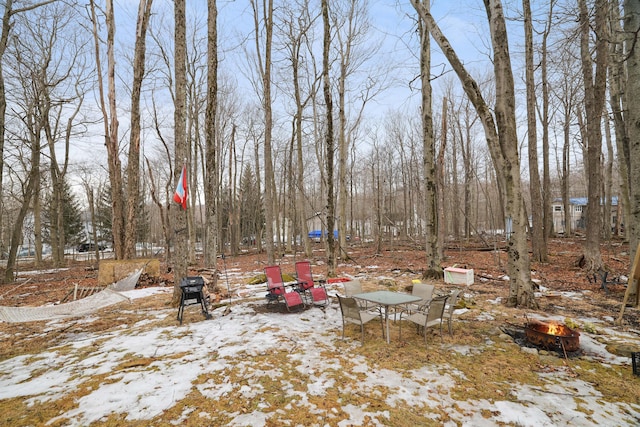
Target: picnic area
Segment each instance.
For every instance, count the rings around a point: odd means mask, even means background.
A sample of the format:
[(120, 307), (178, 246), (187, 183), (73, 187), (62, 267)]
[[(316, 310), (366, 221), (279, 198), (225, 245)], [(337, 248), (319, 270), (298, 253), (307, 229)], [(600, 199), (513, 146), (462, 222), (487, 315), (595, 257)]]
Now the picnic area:
[[(345, 296), (344, 282), (335, 279), (324, 284), (329, 302), (288, 308), (283, 301), (269, 301), (264, 274), (266, 256), (258, 252), (226, 257), (215, 274), (199, 265), (190, 266), (190, 274), (207, 278), (208, 316), (204, 316), (199, 304), (184, 307), (181, 322), (177, 319), (178, 308), (171, 305), (174, 277), (162, 267), (157, 274), (140, 274), (133, 289), (117, 292), (123, 299), (79, 315), (32, 321), (0, 321), (0, 426), (126, 426), (169, 425), (205, 426), (508, 426), (603, 425), (632, 426), (640, 424), (640, 376), (633, 372), (631, 353), (640, 352), (640, 314), (638, 308), (626, 307), (622, 325), (615, 324), (623, 301), (630, 264), (628, 244), (614, 241), (603, 245), (602, 254), (613, 280), (606, 290), (588, 278), (579, 265), (580, 239), (553, 239), (550, 244), (550, 263), (532, 265), (539, 310), (507, 308), (506, 254), (501, 250), (460, 245), (447, 247), (445, 266), (473, 270), (473, 284), (457, 284), (431, 280), (438, 295), (459, 291), (450, 332), (429, 327), (423, 337), (413, 323), (395, 317), (391, 306), (385, 330), (377, 318), (365, 324), (363, 337), (359, 324), (343, 324), (338, 296)], [(380, 254), (365, 244), (349, 247), (349, 259), (340, 261), (336, 269), (340, 278), (361, 283), (363, 293), (386, 291), (411, 295), (413, 283), (420, 282), (425, 253), (413, 245), (399, 244)], [(55, 307), (72, 289), (97, 287), (98, 271), (80, 263), (59, 270), (33, 269), (23, 265), (16, 283), (0, 286), (0, 307)], [(516, 330), (530, 321), (556, 321), (579, 332), (579, 347), (575, 352), (541, 349), (520, 340)], [(317, 245), (313, 257), (285, 253), (277, 262), (284, 278), (295, 277), (295, 262), (309, 260), (314, 277), (327, 279), (322, 245)]]

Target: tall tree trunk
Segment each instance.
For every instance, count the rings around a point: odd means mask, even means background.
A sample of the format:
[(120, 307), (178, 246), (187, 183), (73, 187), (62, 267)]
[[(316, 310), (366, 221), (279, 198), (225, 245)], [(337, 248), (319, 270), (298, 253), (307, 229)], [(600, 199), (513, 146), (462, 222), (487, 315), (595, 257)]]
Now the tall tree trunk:
[[(435, 161), (435, 141), (433, 133), (432, 108), (432, 92), (430, 80), (431, 59), (430, 54), (430, 37), (427, 25), (421, 20), (419, 24), (420, 44), (421, 106), (422, 137), (423, 147), (423, 172), (425, 203), (426, 264), (423, 279), (440, 278), (443, 274), (440, 255), (439, 245), (437, 189), (437, 181)], [(429, 0), (418, 3), (412, 0), (417, 12), (419, 8), (429, 14)]]
[[(260, 29), (260, 22), (258, 0), (253, 0), (252, 4), (254, 9), (255, 44), (262, 86), (262, 104), (264, 119), (264, 198), (265, 224), (267, 261), (270, 265), (275, 263), (274, 242), (274, 226), (276, 218), (276, 195), (272, 147), (272, 136), (273, 126), (271, 84), (273, 20), (273, 0), (262, 0), (262, 21), (265, 28)], [(260, 34), (264, 34), (265, 40), (264, 47), (260, 48)], [(261, 59), (264, 53), (264, 60)]]
[(590, 36), (591, 23), (587, 7), (586, 0), (578, 0), (579, 10), (580, 36), (580, 46), (583, 80), (585, 88), (585, 101), (587, 144), (587, 171), (588, 197), (586, 217), (586, 235), (584, 250), (585, 268), (589, 274), (603, 267), (603, 263), (600, 250), (602, 220), (600, 211), (601, 197), (600, 187), (602, 179), (601, 174), (601, 163), (602, 135), (601, 122), (605, 98), (608, 49), (607, 43), (608, 37), (606, 30), (608, 7), (608, 0), (596, 0), (594, 5), (595, 13), (595, 73), (594, 77), (594, 66), (591, 55)]
[(205, 116), (205, 156), (206, 172), (204, 177), (205, 195), (205, 230), (204, 261), (206, 266), (215, 268), (218, 246), (218, 237), (217, 204), (219, 188), (216, 156), (217, 156), (216, 126), (217, 122), (218, 66), (217, 31), (217, 0), (208, 0), (207, 53), (207, 96)]
[(549, 125), (550, 127), (549, 111), (550, 95), (549, 90), (547, 57), (548, 55), (548, 39), (551, 28), (553, 16), (553, 10), (556, 0), (549, 0), (549, 11), (545, 28), (543, 35), (541, 51), (541, 62), (540, 66), (541, 70), (542, 98), (542, 114), (541, 121), (543, 134), (542, 139), (543, 171), (542, 194), (542, 206), (544, 226), (544, 233), (543, 237), (544, 241), (545, 252), (547, 252), (548, 246), (548, 241), (553, 232), (552, 193), (553, 192), (551, 181), (549, 139)]
[[(340, 46), (340, 73), (338, 77), (338, 92), (337, 96), (338, 112), (338, 182), (337, 213), (338, 248), (346, 248), (346, 243), (347, 182), (346, 184), (348, 149), (347, 125), (346, 108), (346, 82), (348, 73), (347, 68), (350, 66), (352, 42), (352, 34), (349, 32)], [(353, 29), (353, 24), (354, 2), (352, 1), (349, 9), (348, 24), (346, 28)], [(343, 259), (348, 258), (345, 251), (343, 256), (339, 249), (338, 255)], [(338, 28), (338, 42), (341, 43), (340, 31)], [(332, 234), (332, 228), (327, 231)]]
[[(6, 110), (7, 105), (6, 96), (6, 92), (4, 76), (4, 54), (7, 47), (11, 25), (11, 18), (13, 14), (13, 0), (5, 0), (4, 13), (2, 19), (2, 29), (0, 35), (0, 196), (2, 196), (4, 191), (3, 179), (4, 177), (4, 152), (5, 132)], [(0, 257), (4, 258), (5, 249), (4, 228), (4, 197), (0, 197)]]
[(510, 289), (508, 304), (512, 306), (536, 307), (531, 276), (526, 227), (526, 220), (520, 175), (520, 166), (518, 154), (518, 144), (516, 131), (514, 86), (509, 53), (505, 20), (500, 0), (484, 0), (489, 23), (494, 56), (493, 60), (496, 85), (495, 121), (488, 106), (479, 90), (479, 86), (469, 74), (446, 38), (429, 12), (420, 6), (415, 0), (411, 1), (429, 30), (459, 78), (468, 97), (476, 109), (484, 128), (489, 150), (495, 166), (498, 185), (505, 202), (505, 213), (512, 221), (513, 233), (508, 243), (508, 271), (510, 279)]
[(323, 84), (323, 91), (326, 111), (325, 138), (327, 205), (327, 273), (329, 277), (335, 276), (336, 257), (335, 246), (335, 240), (333, 232), (335, 223), (334, 175), (334, 153), (333, 104), (331, 92), (329, 53), (330, 49), (330, 26), (328, 0), (321, 0), (321, 5), (323, 20), (323, 66), (322, 70)]
[(232, 126), (229, 150), (229, 188), (228, 192), (229, 204), (229, 231), (230, 241), (229, 246), (230, 254), (234, 256), (238, 255), (239, 249), (239, 211), (240, 209), (237, 197), (237, 170), (236, 135), (236, 124), (232, 125)]
[(533, 259), (539, 262), (547, 262), (547, 252), (545, 238), (546, 234), (543, 211), (539, 207), (543, 206), (538, 163), (538, 152), (536, 118), (536, 92), (534, 76), (533, 31), (530, 0), (523, 0), (525, 44), (525, 69), (526, 91), (527, 121), (529, 173), (529, 186), (531, 201), (532, 226), (531, 235)]
[[(637, 185), (640, 181), (640, 103), (636, 101), (640, 98), (640, 45), (639, 41), (640, 19), (640, 2), (633, 0), (626, 0), (624, 4), (624, 27), (627, 38), (626, 42), (627, 66), (627, 81), (626, 90), (628, 102), (628, 117), (626, 121), (628, 125), (629, 156), (630, 160), (629, 177), (631, 183), (630, 190), (630, 216), (628, 220), (629, 235), (631, 254), (631, 259), (635, 259), (635, 253), (640, 241), (640, 185)], [(640, 300), (636, 297), (636, 307)]]
[[(188, 156), (186, 133), (186, 23), (185, 0), (174, 0), (174, 18), (175, 26), (174, 30), (175, 56), (174, 62), (175, 72), (175, 98), (174, 121), (174, 140), (175, 148), (174, 171), (174, 181), (177, 187), (183, 167)], [(173, 210), (174, 242), (175, 254), (173, 258), (174, 288), (172, 304), (177, 306), (181, 296), (180, 281), (187, 276), (188, 251), (187, 238), (187, 211), (175, 205)]]
[[(71, 140), (74, 134), (73, 129), (73, 123), (76, 117), (81, 112), (82, 99), (78, 103), (74, 111), (68, 117), (64, 135), (64, 147), (62, 151), (64, 154), (61, 164), (58, 160), (56, 139), (54, 128), (58, 126), (49, 122), (48, 115), (45, 119), (45, 133), (49, 148), (50, 164), (49, 163), (52, 188), (52, 205), (50, 208), (52, 215), (51, 222), (55, 223), (54, 232), (51, 232), (52, 248), (52, 255), (54, 267), (63, 267), (66, 263), (64, 254), (65, 244), (65, 217), (64, 196), (66, 181), (66, 177), (70, 159), (69, 159)], [(94, 243), (96, 243), (96, 265), (98, 262), (98, 257), (97, 242), (94, 238)]]
[(36, 126), (35, 132), (31, 137), (31, 156), (29, 164), (31, 167), (27, 174), (23, 192), (23, 203), (21, 204), (11, 230), (11, 237), (7, 263), (4, 273), (4, 283), (10, 283), (14, 281), (14, 277), (18, 246), (22, 240), (24, 220), (31, 207), (31, 204), (39, 178), (40, 158), (40, 133)]
[(513, 77), (510, 59), (506, 25), (500, 0), (484, 0), (489, 22), (494, 56), (493, 60), (496, 80), (496, 103), (495, 108), (496, 124), (501, 163), (501, 167), (497, 170), (498, 174), (503, 174), (505, 183), (504, 189), (506, 206), (505, 214), (513, 220), (513, 237), (508, 241), (509, 271), (511, 284), (510, 291), (509, 304), (514, 306), (533, 307), (537, 306), (534, 297), (530, 273), (530, 263), (526, 229), (528, 222), (525, 213), (520, 174), (516, 120), (515, 113), (516, 109)]
[[(448, 109), (447, 104), (447, 98), (444, 96), (442, 103), (442, 114), (441, 143), (438, 152), (436, 173), (437, 171), (437, 183), (436, 190), (437, 195), (438, 229), (438, 242), (437, 246), (438, 256), (438, 260), (442, 261), (444, 257), (444, 244), (447, 233), (448, 227), (445, 214), (445, 191), (446, 181), (445, 154), (447, 146), (447, 137), (448, 133), (447, 114)], [(451, 197), (457, 197), (457, 192), (453, 191)], [(454, 218), (458, 214), (454, 212), (453, 214)], [(455, 163), (453, 168), (455, 170)]]
[(145, 71), (146, 36), (153, 0), (140, 0), (138, 12), (133, 62), (133, 76), (131, 98), (131, 123), (127, 170), (127, 200), (124, 245), (124, 259), (135, 258), (136, 254), (135, 244), (138, 236), (137, 227), (137, 217), (139, 213), (140, 199), (140, 149), (141, 129), (140, 106), (141, 89)]
[(611, 238), (612, 228), (611, 226), (612, 222), (611, 214), (612, 210), (612, 198), (613, 194), (612, 190), (613, 184), (613, 158), (614, 160), (613, 146), (610, 123), (606, 110), (603, 116), (603, 120), (605, 128), (605, 139), (607, 156), (603, 165), (604, 170), (603, 189), (603, 200), (602, 204), (603, 208), (602, 215), (602, 221), (603, 225), (602, 229), (603, 237), (607, 240)]
[(113, 0), (106, 1), (107, 53), (107, 96), (105, 96), (102, 75), (100, 44), (100, 36), (98, 32), (98, 19), (96, 12), (95, 0), (90, 0), (91, 17), (92, 21), (98, 84), (100, 109), (103, 117), (103, 121), (111, 195), (112, 211), (112, 226), (113, 246), (116, 259), (124, 259), (124, 205), (123, 184), (121, 166), (119, 155), (118, 124), (116, 102), (115, 71), (115, 57), (114, 48), (116, 27), (113, 6)]
[[(627, 224), (630, 217), (630, 191), (629, 168), (630, 164), (629, 151), (629, 139), (625, 117), (628, 113), (625, 75), (624, 33), (620, 21), (620, 10), (616, 7), (612, 7), (610, 20), (612, 31), (613, 43), (611, 43), (608, 79), (609, 85), (610, 103), (612, 110), (612, 116), (614, 125), (615, 141), (617, 152), (617, 160), (618, 178), (620, 183), (619, 190), (618, 207), (622, 214), (622, 218), (618, 214), (618, 233), (622, 232), (619, 225), (623, 222)], [(625, 227), (624, 233), (627, 234), (629, 228)]]
[[(459, 151), (458, 142), (462, 148), (462, 141), (458, 141), (459, 138), (456, 137), (457, 131), (452, 125), (452, 141), (451, 145), (452, 155), (451, 161), (452, 167), (452, 196), (451, 194), (452, 201), (450, 202), (453, 225), (453, 236), (455, 240), (460, 240), (460, 234), (461, 226), (460, 222), (461, 216), (461, 212), (465, 212), (460, 208), (460, 186), (458, 170), (458, 149)], [(442, 241), (442, 246), (446, 245), (444, 238)], [(452, 110), (452, 118), (456, 115)]]
[(571, 105), (566, 105), (564, 113), (563, 136), (562, 169), (561, 184), (561, 193), (563, 205), (564, 221), (564, 233), (565, 237), (570, 237), (573, 232), (574, 224), (572, 223), (571, 206), (569, 198), (570, 182), (569, 176), (570, 172), (570, 156), (571, 136), (570, 132), (571, 110)]
[(305, 175), (305, 164), (303, 154), (303, 128), (302, 130), (304, 107), (301, 94), (299, 70), (300, 66), (300, 52), (301, 40), (297, 37), (295, 40), (295, 46), (292, 46), (292, 53), (291, 57), (292, 65), (292, 76), (294, 88), (294, 97), (296, 108), (296, 112), (294, 118), (294, 131), (297, 171), (297, 181), (295, 197), (297, 201), (298, 211), (298, 220), (300, 224), (302, 242), (304, 246), (304, 253), (307, 258), (311, 257), (312, 253), (312, 246), (308, 235), (309, 231), (309, 227), (307, 219), (307, 211), (305, 207), (307, 204), (304, 181)]

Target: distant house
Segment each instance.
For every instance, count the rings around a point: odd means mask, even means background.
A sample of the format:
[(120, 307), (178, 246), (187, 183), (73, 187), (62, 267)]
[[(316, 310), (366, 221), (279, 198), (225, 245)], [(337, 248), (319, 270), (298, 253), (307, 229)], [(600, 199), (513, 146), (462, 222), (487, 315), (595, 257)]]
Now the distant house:
[[(569, 198), (569, 206), (571, 222), (570, 229), (573, 231), (585, 230), (586, 226), (586, 210), (588, 198), (584, 197), (578, 197), (576, 198)], [(552, 212), (554, 231), (557, 233), (565, 233), (565, 219), (562, 198), (555, 198), (552, 204)], [(615, 226), (616, 228), (618, 212), (618, 200), (617, 196), (613, 196), (611, 202), (611, 224), (612, 230)]]

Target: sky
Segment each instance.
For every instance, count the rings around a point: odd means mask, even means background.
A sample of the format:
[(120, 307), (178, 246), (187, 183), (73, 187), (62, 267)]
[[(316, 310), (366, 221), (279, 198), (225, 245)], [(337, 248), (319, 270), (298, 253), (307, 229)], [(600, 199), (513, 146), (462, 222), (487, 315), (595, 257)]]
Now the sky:
[[(408, 0), (369, 0), (371, 37), (381, 48), (363, 67), (376, 69), (376, 62), (389, 69), (385, 76), (389, 86), (368, 103), (365, 123), (358, 139), (360, 147), (368, 147), (370, 137), (365, 134), (382, 125), (390, 113), (398, 112), (406, 117), (418, 116), (420, 98), (414, 11)], [(251, 10), (247, 1), (218, 1), (219, 20), (220, 76), (237, 87), (234, 99), (242, 107), (258, 103), (254, 89), (248, 79), (250, 72), (247, 56), (255, 49), (249, 36), (252, 30)], [(482, 0), (460, 0), (455, 2), (435, 0), (432, 6), (432, 13), (458, 54), (474, 76), (481, 79), (490, 67), (486, 16)], [(130, 77), (126, 74), (130, 68), (127, 64), (132, 52), (138, 1), (128, 0), (115, 0), (117, 49), (120, 120), (119, 134), (124, 148), (128, 142), (128, 112)], [(107, 180), (106, 151), (100, 127), (90, 137), (75, 141), (72, 158), (89, 172), (80, 173), (83, 177), (97, 182)], [(432, 56), (433, 74), (446, 73), (433, 81), (435, 104), (442, 96), (445, 85), (452, 81), (458, 86), (456, 77), (451, 73), (447, 62), (440, 53), (436, 44), (432, 42)], [(169, 1), (155, 1), (154, 6), (155, 28), (160, 27), (160, 19), (168, 30), (159, 32), (172, 44), (172, 32), (173, 7)], [(149, 116), (143, 122), (143, 155), (153, 158), (160, 156), (154, 147), (159, 147)], [(196, 18), (202, 26), (206, 24), (206, 1), (187, 1), (188, 22), (191, 26)], [(288, 140), (290, 121), (288, 114), (276, 113), (276, 139)], [(167, 94), (166, 110), (165, 137), (172, 146), (173, 133), (169, 125), (173, 119), (170, 99)], [(513, 36), (512, 45), (516, 44), (522, 31), (518, 22), (509, 21)], [(159, 84), (148, 79), (142, 96), (149, 96), (151, 86)], [(276, 86), (273, 93), (279, 103), (287, 99)], [(74, 189), (85, 200), (79, 180), (75, 179)], [(149, 52), (149, 70), (155, 68)], [(150, 53), (154, 44), (150, 39), (147, 46)], [(434, 104), (434, 112), (439, 115), (440, 107)], [(143, 101), (143, 109), (150, 103)]]
[[(234, 394), (240, 397), (253, 398), (263, 392), (263, 376), (281, 382), (283, 393), (295, 396), (300, 409), (314, 413), (323, 412), (309, 399), (331, 393), (357, 394), (385, 400), (381, 405), (354, 405), (346, 398), (341, 408), (350, 418), (331, 422), (331, 413), (326, 414), (328, 424), (344, 427), (362, 424), (367, 417), (373, 420), (370, 425), (388, 426), (388, 415), (383, 408), (404, 401), (414, 401), (417, 408), (423, 405), (445, 411), (449, 417), (442, 426), (492, 426), (503, 423), (527, 427), (556, 426), (637, 425), (640, 419), (640, 405), (614, 404), (602, 400), (600, 392), (565, 368), (540, 374), (543, 385), (535, 386), (513, 384), (512, 395), (501, 401), (458, 401), (448, 394), (448, 388), (460, 375), (447, 366), (422, 365), (402, 374), (381, 368), (365, 357), (355, 356), (348, 349), (360, 347), (359, 334), (348, 334), (345, 342), (341, 341), (341, 316), (336, 302), (326, 309), (313, 308), (297, 313), (255, 312), (256, 304), (263, 304), (264, 285), (240, 285), (242, 274), (232, 268), (226, 273), (234, 296), (242, 293), (246, 298), (233, 297), (230, 313), (224, 316), (225, 306), (212, 312), (212, 320), (190, 315), (183, 325), (153, 325), (175, 315), (176, 309), (149, 310), (145, 320), (129, 326), (110, 330), (106, 333), (76, 333), (66, 343), (35, 355), (27, 354), (0, 361), (0, 399), (19, 397), (27, 404), (54, 402), (63, 395), (71, 394), (89, 378), (102, 376), (89, 393), (83, 393), (72, 408), (61, 409), (59, 417), (48, 422), (65, 419), (68, 426), (85, 426), (114, 414), (126, 414), (126, 421), (148, 420), (162, 413), (187, 396), (195, 387), (206, 399), (218, 399)], [(265, 368), (263, 364), (251, 362), (254, 357), (282, 350), (283, 346), (289, 349), (289, 361), (307, 380), (303, 392), (283, 378), (279, 367)], [(279, 409), (265, 402), (242, 413), (230, 413), (231, 426), (262, 426)], [(585, 332), (579, 338), (584, 355), (600, 361), (604, 365), (629, 364), (629, 359), (609, 354), (604, 345)], [(121, 305), (123, 312), (136, 311), (136, 301), (154, 294), (170, 294), (171, 288), (156, 287), (123, 292), (133, 303)], [(101, 320), (90, 314), (80, 318), (49, 321), (45, 334)], [(199, 375), (226, 373), (242, 371), (243, 382), (239, 383), (229, 377), (222, 381), (196, 381)], [(452, 353), (472, 355), (482, 349), (454, 341), (443, 345)], [(174, 420), (176, 425), (198, 416), (205, 423), (212, 415), (193, 407)], [(468, 321), (480, 321), (492, 317), (492, 311), (470, 313), (465, 310), (456, 310), (456, 317), (463, 316)], [(121, 369), (122, 364), (137, 358), (153, 358), (149, 366)], [(359, 373), (367, 373), (366, 381), (341, 383), (335, 381), (336, 369), (349, 380)], [(630, 335), (612, 330), (601, 324), (606, 333), (622, 340), (629, 339)], [(579, 298), (580, 294), (566, 293), (565, 298)], [(581, 407), (589, 409), (589, 415), (578, 409), (578, 400)], [(330, 294), (335, 295), (339, 289), (330, 288)]]

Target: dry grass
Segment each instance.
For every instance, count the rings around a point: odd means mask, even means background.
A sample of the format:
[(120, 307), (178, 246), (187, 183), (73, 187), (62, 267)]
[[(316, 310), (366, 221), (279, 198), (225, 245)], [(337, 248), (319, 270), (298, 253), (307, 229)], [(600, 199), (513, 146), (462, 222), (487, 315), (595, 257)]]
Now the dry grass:
[[(632, 376), (628, 367), (603, 365), (588, 358), (565, 359), (552, 355), (533, 355), (520, 351), (518, 345), (500, 335), (499, 325), (515, 315), (505, 308), (502, 317), (488, 322), (465, 321), (465, 317), (476, 317), (484, 308), (479, 303), (472, 311), (456, 322), (452, 338), (445, 330), (441, 339), (437, 331), (429, 331), (427, 346), (411, 325), (404, 325), (402, 341), (399, 341), (397, 324), (391, 326), (392, 344), (388, 346), (381, 338), (380, 325), (373, 322), (367, 325), (364, 345), (353, 346), (351, 342), (360, 340), (360, 332), (358, 326), (348, 325), (345, 342), (340, 339), (341, 330), (330, 331), (335, 335), (335, 347), (319, 347), (318, 352), (328, 360), (341, 360), (341, 369), (327, 372), (341, 386), (329, 388), (323, 396), (308, 396), (307, 401), (316, 409), (312, 412), (300, 409), (300, 395), (305, 394), (307, 379), (297, 368), (301, 362), (290, 357), (297, 349), (283, 345), (283, 350), (254, 355), (237, 355), (237, 359), (247, 362), (218, 372), (201, 375), (193, 384), (193, 390), (186, 398), (169, 408), (160, 416), (145, 422), (126, 422), (123, 414), (115, 414), (98, 423), (105, 426), (138, 425), (163, 425), (176, 420), (187, 426), (198, 426), (204, 420), (212, 425), (223, 425), (231, 421), (233, 414), (249, 413), (260, 409), (271, 414), (265, 425), (310, 425), (325, 424), (334, 425), (335, 421), (349, 417), (342, 409), (347, 405), (362, 407), (373, 413), (377, 410), (387, 413), (389, 425), (440, 425), (449, 417), (440, 405), (416, 407), (411, 400), (391, 406), (386, 402), (388, 387), (375, 387), (366, 394), (347, 390), (357, 390), (356, 384), (366, 380), (366, 374), (352, 372), (351, 357), (361, 356), (378, 369), (392, 370), (402, 377), (421, 367), (430, 366), (440, 373), (452, 375), (455, 383), (446, 390), (438, 390), (457, 401), (478, 401), (515, 400), (514, 384), (523, 384), (542, 389), (549, 380), (542, 380), (540, 373), (558, 373), (558, 382), (567, 377), (578, 378), (593, 385), (602, 395), (602, 401), (640, 404), (640, 381)], [(134, 310), (122, 304), (102, 311), (97, 321), (86, 324), (74, 324), (54, 333), (47, 333), (44, 323), (32, 324), (24, 331), (24, 325), (0, 325), (3, 337), (14, 336), (0, 350), (0, 359), (4, 360), (19, 355), (27, 355), (34, 358), (54, 348), (60, 355), (72, 349), (64, 343), (81, 333), (127, 333), (126, 327), (149, 318), (145, 313), (151, 311), (162, 313), (142, 328), (156, 328), (175, 324), (174, 310), (166, 310), (166, 300), (157, 295)], [(0, 425), (40, 425), (76, 407), (77, 400), (106, 383), (110, 375), (95, 375), (83, 382), (76, 390), (50, 402), (25, 404), (22, 398), (0, 400), (0, 410), (4, 419)], [(130, 354), (113, 371), (153, 369), (153, 358), (141, 358)], [(229, 384), (235, 390), (217, 399), (207, 399), (198, 390), (198, 384)], [(90, 346), (82, 354), (74, 353), (75, 358), (81, 360), (92, 355)], [(187, 315), (195, 317), (184, 321), (203, 321), (195, 311), (187, 311)], [(455, 352), (453, 348), (463, 345), (470, 349), (468, 353)], [(256, 392), (248, 395), (239, 391), (250, 386)], [(68, 420), (60, 419), (49, 425), (62, 426)], [(581, 410), (588, 414), (590, 410), (587, 405), (580, 405)], [(362, 425), (377, 425), (370, 418)], [(211, 362), (218, 357), (216, 353), (211, 353)], [(184, 354), (171, 356), (179, 359)]]
[[(524, 352), (501, 332), (500, 327), (508, 322), (520, 324), (529, 312), (487, 302), (506, 294), (506, 285), (498, 280), (474, 284), (465, 302), (471, 309), (454, 323), (454, 334), (450, 337), (445, 328), (441, 339), (437, 331), (428, 331), (427, 345), (412, 325), (403, 324), (401, 341), (398, 335), (398, 324), (391, 325), (391, 346), (382, 341), (380, 323), (367, 323), (364, 345), (359, 345), (360, 327), (348, 325), (344, 342), (339, 329), (323, 332), (333, 336), (333, 346), (319, 345), (316, 352), (328, 361), (339, 362), (339, 368), (328, 367), (323, 374), (341, 387), (328, 387), (321, 396), (305, 395), (310, 374), (301, 374), (300, 361), (292, 357), (299, 350), (288, 342), (283, 342), (282, 350), (265, 352), (258, 355), (238, 354), (236, 359), (243, 362), (214, 373), (201, 374), (193, 383), (191, 393), (157, 417), (144, 421), (126, 420), (126, 414), (114, 414), (96, 424), (104, 426), (124, 426), (167, 425), (178, 420), (182, 426), (227, 425), (236, 415), (261, 410), (270, 414), (265, 426), (298, 425), (335, 425), (349, 416), (343, 409), (349, 405), (366, 408), (371, 413), (385, 413), (387, 418), (365, 418), (361, 425), (372, 426), (382, 422), (395, 426), (439, 426), (451, 419), (438, 396), (443, 394), (460, 403), (457, 410), (464, 412), (462, 402), (516, 400), (514, 385), (523, 384), (546, 391), (550, 383), (578, 379), (589, 384), (602, 395), (601, 401), (640, 405), (640, 379), (634, 377), (629, 366), (609, 365), (587, 356), (567, 359), (543, 352), (537, 355)], [(129, 329), (139, 331), (175, 327), (177, 310), (170, 307), (168, 295), (154, 295), (131, 304), (123, 303), (101, 310), (91, 322), (69, 321), (67, 326), (51, 326), (44, 322), (21, 324), (0, 323), (0, 361), (22, 356), (38, 360), (54, 349), (59, 356), (73, 352), (74, 359), (81, 361), (91, 357), (102, 342), (100, 338), (90, 346), (72, 346), (92, 334), (103, 335), (105, 340), (113, 334), (127, 334)], [(94, 375), (84, 380), (74, 391), (45, 402), (17, 398), (0, 400), (0, 426), (41, 425), (77, 407), (79, 399), (109, 381), (114, 372), (143, 372), (155, 368), (157, 358), (141, 357), (131, 354), (124, 358), (110, 374)], [(442, 375), (449, 375), (453, 382), (445, 389), (433, 391), (433, 402), (417, 405), (411, 399), (391, 405), (386, 401), (390, 390), (384, 386), (375, 386), (365, 394), (356, 386), (366, 380), (366, 374), (354, 371), (354, 358), (364, 357), (373, 369), (394, 371), (398, 377), (409, 379), (412, 371), (427, 367)], [(539, 314), (564, 316), (570, 318), (611, 316), (617, 314), (621, 292), (608, 295), (594, 290), (593, 299), (573, 300), (540, 300)], [(572, 255), (556, 249), (552, 256), (555, 261), (536, 272), (551, 289), (584, 290), (584, 281), (561, 279), (569, 268)], [(496, 264), (499, 253), (450, 253), (450, 264), (476, 263), (476, 274), (498, 277), (500, 269)], [(386, 261), (384, 272), (389, 274), (388, 265), (395, 265), (402, 274), (419, 273), (420, 257), (398, 249)], [(359, 265), (351, 267), (351, 274), (368, 274), (372, 279), (363, 281), (364, 290), (378, 289), (381, 285), (365, 264), (381, 264), (381, 259), (361, 255)], [(228, 384), (231, 391), (216, 399), (209, 399), (199, 390), (208, 384)], [(198, 310), (185, 310), (184, 324), (204, 321)], [(577, 394), (574, 399), (581, 411), (587, 415), (592, 411), (584, 397)], [(412, 276), (391, 283), (391, 289), (405, 290)], [(214, 362), (220, 355), (212, 351), (202, 363)], [(55, 427), (64, 425), (69, 421), (61, 418), (48, 424)], [(639, 313), (632, 310), (629, 318), (634, 328)], [(179, 360), (187, 355), (180, 352), (163, 358)], [(491, 313), (490, 320), (476, 321), (480, 313)], [(493, 414), (485, 410), (482, 414), (489, 419)], [(257, 311), (264, 306), (256, 302)], [(33, 376), (47, 374), (42, 370)], [(438, 284), (445, 291), (448, 285)]]

